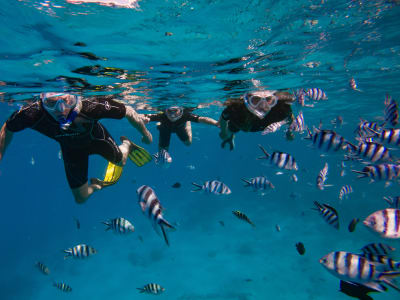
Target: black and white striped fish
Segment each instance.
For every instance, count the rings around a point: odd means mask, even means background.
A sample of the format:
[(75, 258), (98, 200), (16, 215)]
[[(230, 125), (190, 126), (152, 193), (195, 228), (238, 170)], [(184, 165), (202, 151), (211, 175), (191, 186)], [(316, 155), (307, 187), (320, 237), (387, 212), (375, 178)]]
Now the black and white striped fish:
[(92, 247), (85, 244), (80, 244), (70, 248), (69, 248), (63, 251), (68, 255), (66, 255), (64, 256), (64, 260), (65, 259), (69, 257), (78, 258), (86, 258), (92, 255), (97, 253), (97, 251)]
[(366, 258), (368, 261), (373, 262), (379, 263), (383, 265), (385, 271), (394, 270), (399, 270), (400, 268), (400, 262), (394, 260), (385, 255), (377, 255), (368, 253), (366, 254), (362, 254), (362, 256)]
[(384, 238), (389, 238), (393, 239), (400, 238), (400, 209), (389, 208), (377, 211), (368, 216), (363, 222), (363, 224)]
[(342, 280), (359, 283), (369, 287), (378, 291), (385, 291), (380, 283), (385, 283), (399, 291), (400, 290), (392, 281), (393, 277), (400, 276), (400, 272), (384, 272), (383, 267), (367, 260), (366, 258), (360, 255), (342, 251), (336, 251), (328, 254), (321, 258), (319, 261), (330, 273)]
[(344, 196), (346, 196), (351, 193), (353, 192), (352, 186), (348, 185), (343, 185), (345, 186), (342, 186), (339, 192), (339, 200), (342, 200)]
[(305, 97), (306, 97), (304, 89), (297, 89), (294, 93), (295, 96), (297, 101), (296, 103), (297, 103), (303, 107), (304, 105), (305, 107)]
[(362, 136), (367, 136), (380, 131), (381, 129), (381, 127), (375, 122), (370, 122), (361, 119), (355, 131), (359, 136), (364, 137)]
[(134, 226), (127, 220), (121, 217), (117, 217), (119, 218), (110, 219), (102, 223), (107, 226), (106, 231), (111, 229), (112, 230), (117, 233), (121, 233), (122, 234), (127, 233), (134, 232)]
[(390, 128), (392, 129), (384, 129), (379, 132), (375, 132), (373, 136), (371, 137), (375, 140), (377, 140), (381, 143), (389, 144), (400, 145), (400, 129)]
[(264, 176), (258, 176), (260, 177), (255, 177), (248, 180), (244, 179), (241, 180), (247, 184), (244, 186), (248, 187), (250, 186), (255, 190), (260, 190), (273, 189), (275, 188), (273, 184)]
[(262, 150), (265, 155), (264, 157), (260, 157), (257, 159), (268, 159), (270, 163), (271, 164), (281, 169), (294, 170), (298, 170), (298, 167), (294, 157), (287, 153), (283, 152), (276, 151), (271, 154), (269, 154), (260, 144), (259, 146), (261, 150)]
[(139, 293), (143, 293), (154, 294), (155, 295), (163, 293), (165, 290), (165, 288), (164, 288), (158, 284), (154, 283), (150, 283), (141, 288), (136, 288), (141, 292)]
[(59, 283), (54, 282), (53, 285), (55, 287), (64, 292), (72, 292), (72, 288), (70, 286), (63, 282), (59, 282)]
[(247, 215), (246, 216), (243, 212), (236, 210), (231, 212), (238, 218), (248, 223), (254, 227), (255, 227), (255, 224), (249, 219)]
[(163, 208), (157, 196), (154, 191), (151, 187), (146, 185), (141, 185), (137, 190), (138, 198), (138, 202), (144, 215), (148, 217), (151, 222), (154, 229), (159, 234), (160, 228), (163, 235), (165, 242), (169, 247), (169, 241), (164, 227), (172, 229), (176, 229), (169, 222), (164, 219), (162, 212), (163, 212)]
[(381, 243), (372, 243), (364, 246), (361, 250), (364, 254), (382, 255), (386, 255), (386, 256), (390, 255), (390, 252), (392, 252), (396, 250), (396, 249), (389, 245)]
[(386, 202), (388, 203), (390, 208), (395, 208), (400, 209), (400, 196), (397, 196), (393, 197), (383, 197)]
[(304, 120), (303, 113), (300, 111), (298, 115), (293, 121), (290, 125), (289, 128), (290, 131), (298, 132), (302, 133), (305, 129), (305, 124)]
[(396, 126), (398, 123), (399, 115), (399, 111), (397, 103), (390, 95), (386, 95), (385, 104), (385, 109), (384, 113), (385, 119), (384, 124), (388, 123), (389, 124), (393, 126)]
[(211, 180), (213, 181), (207, 181), (205, 182), (201, 185), (193, 182), (192, 184), (197, 188), (191, 192), (199, 191), (203, 191), (202, 190), (208, 193), (210, 193), (218, 195), (227, 195), (231, 194), (231, 190), (230, 189), (227, 185), (220, 181), (216, 180)]
[(357, 150), (352, 153), (353, 154), (359, 157), (366, 158), (373, 162), (381, 161), (382, 162), (391, 161), (392, 159), (391, 155), (389, 151), (386, 147), (381, 144), (373, 142), (360, 142), (357, 147)]
[(313, 209), (318, 211), (326, 222), (334, 227), (334, 228), (339, 229), (339, 216), (336, 210), (337, 209), (335, 209), (329, 205), (325, 204), (320, 204), (319, 202), (315, 201), (314, 202), (316, 208), (313, 208)]
[(318, 189), (323, 190), (324, 190), (324, 188), (328, 186), (333, 186), (331, 185), (325, 185), (325, 181), (327, 180), (328, 170), (328, 163), (325, 163), (324, 167), (319, 173), (316, 180), (316, 185)]
[(353, 170), (351, 171), (360, 174), (357, 178), (361, 178), (370, 177), (372, 181), (377, 180), (391, 180), (396, 178), (399, 177), (400, 173), (400, 165), (390, 164), (383, 163), (383, 164), (372, 165), (368, 165), (363, 168), (362, 171)]
[(36, 262), (35, 266), (36, 264), (36, 266), (43, 274), (48, 275), (50, 274), (50, 271), (48, 267), (42, 263), (40, 262)]
[(263, 135), (264, 135), (275, 132), (280, 129), (281, 126), (287, 123), (287, 121), (285, 120), (281, 120), (283, 121), (276, 122), (269, 125), (260, 133)]
[(156, 154), (153, 154), (153, 156), (157, 165), (168, 167), (172, 162), (172, 158), (169, 153), (169, 152), (164, 149), (160, 149)]
[(317, 101), (322, 100), (327, 100), (328, 98), (326, 94), (322, 89), (318, 88), (310, 88), (304, 91), (306, 96), (311, 100)]
[(350, 149), (356, 149), (356, 146), (347, 141), (341, 136), (332, 130), (328, 130), (318, 129), (314, 127), (314, 132), (312, 133), (308, 128), (308, 136), (304, 139), (310, 139), (317, 148), (324, 151), (335, 151), (348, 149), (350, 146)]

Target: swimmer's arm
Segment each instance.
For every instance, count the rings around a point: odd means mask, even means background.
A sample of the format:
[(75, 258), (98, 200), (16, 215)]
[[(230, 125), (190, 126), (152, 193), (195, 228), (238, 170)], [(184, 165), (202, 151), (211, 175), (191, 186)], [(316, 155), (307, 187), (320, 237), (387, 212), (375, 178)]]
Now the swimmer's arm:
[(207, 117), (198, 117), (198, 119), (197, 119), (199, 123), (207, 124), (217, 126), (217, 127), (219, 126), (219, 122), (211, 118)]
[(152, 141), (152, 136), (151, 134), (146, 127), (145, 124), (143, 117), (135, 111), (132, 107), (128, 106), (126, 106), (126, 114), (125, 116), (132, 126), (138, 130), (142, 135), (142, 141), (147, 144), (150, 144)]
[(7, 148), (11, 141), (12, 140), (13, 132), (9, 131), (6, 127), (6, 123), (5, 122), (1, 129), (0, 134), (0, 161), (1, 161)]

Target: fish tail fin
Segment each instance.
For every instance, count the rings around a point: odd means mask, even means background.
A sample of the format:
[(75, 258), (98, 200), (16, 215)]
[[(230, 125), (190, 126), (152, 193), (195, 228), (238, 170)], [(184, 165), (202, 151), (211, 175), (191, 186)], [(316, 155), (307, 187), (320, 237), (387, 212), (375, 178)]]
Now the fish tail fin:
[(315, 201), (314, 202), (314, 203), (316, 207), (311, 208), (311, 209), (319, 211), (321, 210), (322, 206), (319, 202)]
[(359, 180), (359, 178), (363, 178), (368, 177), (368, 174), (366, 172), (355, 170), (350, 170), (353, 172), (358, 174), (362, 174), (357, 177)]
[(108, 227), (105, 228), (105, 231), (108, 231), (111, 227), (110, 223), (106, 222), (105, 220), (104, 222), (100, 222)]
[(242, 178), (240, 179), (246, 183), (245, 187), (246, 185), (246, 187), (251, 185), (251, 182), (248, 180)]
[(144, 293), (145, 291), (145, 289), (143, 288), (136, 288), (138, 289), (140, 293)]
[(257, 159), (268, 159), (270, 155), (266, 150), (266, 149), (259, 144), (258, 147), (259, 145), (259, 147), (263, 152), (265, 156), (266, 157), (261, 157)]
[(400, 287), (399, 287), (393, 283), (393, 279), (396, 277), (400, 276), (400, 272), (383, 272), (385, 273), (381, 273), (378, 278), (379, 280), (385, 283), (391, 287), (397, 290), (398, 291), (400, 291)]
[(164, 226), (161, 224), (160, 225), (164, 239), (167, 245), (168, 247), (169, 245), (169, 241), (166, 233), (165, 230)]
[(202, 189), (202, 185), (200, 185), (196, 183), (192, 182), (192, 185), (196, 186), (195, 187), (195, 189), (190, 191), (194, 192), (201, 191)]
[(165, 219), (161, 219), (160, 221), (160, 225), (168, 227), (170, 229), (176, 230), (176, 228), (167, 221)]

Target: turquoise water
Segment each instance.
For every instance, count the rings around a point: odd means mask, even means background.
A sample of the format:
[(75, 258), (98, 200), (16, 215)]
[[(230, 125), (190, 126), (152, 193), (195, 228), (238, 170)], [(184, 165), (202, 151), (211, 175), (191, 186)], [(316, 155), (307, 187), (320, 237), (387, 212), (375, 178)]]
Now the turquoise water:
[[(354, 233), (348, 232), (347, 225), (355, 216), (362, 220), (372, 212), (386, 207), (383, 196), (400, 196), (399, 184), (395, 183), (385, 188), (385, 182), (368, 183), (367, 179), (357, 180), (351, 169), (361, 170), (363, 165), (347, 163), (345, 176), (340, 176), (341, 154), (327, 154), (314, 148), (298, 134), (292, 143), (285, 140), (283, 130), (264, 136), (259, 133), (238, 133), (234, 152), (221, 149), (217, 128), (193, 123), (193, 145), (187, 148), (173, 135), (170, 148), (174, 163), (166, 170), (151, 163), (140, 169), (128, 163), (118, 184), (93, 195), (83, 206), (75, 204), (66, 181), (58, 144), (29, 129), (16, 134), (0, 166), (0, 181), (2, 208), (0, 218), (1, 249), (0, 299), (146, 299), (153, 296), (139, 293), (137, 288), (153, 281), (167, 289), (159, 298), (180, 300), (189, 299), (350, 299), (339, 291), (339, 280), (324, 270), (317, 260), (329, 252), (341, 250), (358, 253), (365, 244), (385, 241), (400, 250), (399, 240), (384, 241), (360, 223)], [(334, 130), (352, 141), (360, 118), (382, 122), (385, 94), (389, 93), (397, 99), (400, 70), (400, 7), (393, 1), (142, 1), (125, 7), (69, 3), (65, 1), (2, 1), (0, 8), (0, 115), (2, 123), (29, 98), (41, 92), (65, 89), (86, 95), (114, 94), (144, 114), (172, 104), (191, 105), (214, 103), (195, 113), (218, 119), (222, 110), (219, 104), (229, 98), (259, 87), (295, 89), (317, 87), (326, 91), (329, 99), (308, 107), (292, 106), (296, 115), (301, 110), (308, 126), (318, 126), (321, 119), (324, 127), (332, 128), (330, 121), (340, 115), (345, 123)], [(153, 187), (165, 208), (165, 217), (177, 226), (177, 231), (169, 233), (170, 247), (157, 235), (141, 212), (137, 202), (136, 189), (144, 183)], [(288, 172), (277, 176), (277, 170), (256, 159), (262, 154), (257, 144), (293, 154), (299, 164), (298, 183), (290, 181)], [(191, 181), (200, 183), (218, 178), (231, 188), (232, 195), (214, 196), (191, 192)], [(125, 217), (135, 225), (135, 232), (127, 237), (105, 232), (101, 222), (113, 217)], [(328, 225), (312, 208), (315, 200), (337, 207), (342, 228), (338, 231)], [(64, 260), (62, 250), (84, 242), (97, 249), (98, 253), (87, 260)], [(127, 121), (103, 120), (114, 139), (125, 134), (139, 143), (140, 137)], [(244, 187), (241, 179), (267, 175), (276, 189), (263, 195)], [(329, 163), (328, 183), (334, 185), (320, 192), (315, 186), (315, 178), (325, 162)], [(89, 177), (100, 176), (104, 171), (107, 161), (93, 155), (90, 161)], [(255, 229), (232, 216), (233, 209), (245, 212), (256, 225)], [(340, 204), (338, 198), (340, 187), (349, 183), (355, 192)], [(157, 150), (158, 132), (153, 122), (148, 127), (155, 141), (145, 148), (154, 154)], [(74, 291), (64, 294), (52, 286), (53, 280), (67, 282)], [(397, 299), (400, 294), (392, 289), (386, 293), (374, 294), (374, 299)], [(44, 276), (33, 266), (37, 260), (49, 266), (51, 274)], [(296, 252), (295, 243), (302, 241), (307, 253), (302, 257)], [(354, 77), (361, 92), (349, 89), (348, 81)], [(178, 189), (170, 187), (179, 181), (183, 186)], [(74, 218), (80, 219), (81, 229), (77, 229)], [(395, 147), (393, 155), (400, 156)]]

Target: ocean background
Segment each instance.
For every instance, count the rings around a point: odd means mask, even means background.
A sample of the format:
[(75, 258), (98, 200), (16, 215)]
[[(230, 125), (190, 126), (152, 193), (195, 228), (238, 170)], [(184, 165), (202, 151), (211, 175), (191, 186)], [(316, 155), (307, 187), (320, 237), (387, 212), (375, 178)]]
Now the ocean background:
[[(283, 130), (264, 136), (259, 133), (237, 133), (234, 152), (221, 148), (217, 127), (193, 123), (193, 144), (188, 148), (173, 134), (169, 151), (174, 161), (169, 168), (161, 168), (152, 162), (140, 168), (128, 162), (118, 183), (95, 194), (83, 205), (76, 204), (68, 187), (57, 143), (29, 129), (16, 133), (0, 165), (1, 208), (0, 213), (0, 300), (95, 299), (148, 299), (155, 296), (139, 293), (138, 288), (154, 281), (167, 289), (159, 298), (180, 300), (351, 299), (339, 291), (339, 279), (328, 273), (318, 262), (328, 252), (341, 250), (357, 253), (367, 243), (386, 242), (400, 250), (399, 240), (385, 241), (359, 223), (355, 232), (351, 233), (346, 228), (352, 218), (363, 219), (373, 212), (388, 207), (382, 196), (400, 196), (398, 182), (386, 187), (383, 181), (369, 184), (369, 179), (358, 179), (351, 169), (362, 170), (363, 164), (346, 163), (346, 176), (340, 176), (342, 154), (326, 153), (314, 148), (297, 133), (294, 141), (286, 141)], [(225, 99), (259, 88), (287, 88), (293, 91), (302, 88), (322, 88), (329, 100), (316, 102), (314, 107), (292, 106), (296, 116), (301, 110), (310, 129), (322, 122), (323, 128), (332, 129), (331, 120), (342, 115), (345, 124), (334, 129), (352, 142), (360, 118), (382, 123), (385, 97), (387, 93), (398, 99), (400, 70), (400, 6), (394, 1), (242, 1), (236, 0), (180, 1), (115, 1), (114, 5), (89, 1), (0, 1), (0, 121), (5, 122), (10, 114), (42, 91), (68, 91), (84, 95), (111, 94), (131, 105), (141, 113), (155, 112), (173, 104), (189, 106), (204, 105), (194, 113), (219, 119)], [(136, 189), (143, 184), (153, 187), (165, 209), (165, 217), (178, 228), (169, 234), (170, 248), (155, 232), (139, 208)], [(262, 155), (258, 143), (272, 151), (277, 150), (292, 153), (299, 165), (298, 182), (290, 181), (291, 171), (278, 175), (276, 169), (256, 158)], [(147, 125), (153, 136), (152, 145), (142, 145), (138, 132), (124, 120), (102, 120), (116, 141), (124, 134), (153, 153), (157, 153), (158, 133), (155, 122)], [(201, 183), (216, 178), (231, 187), (232, 195), (220, 196), (192, 192), (192, 182)], [(331, 204), (339, 211), (340, 231), (331, 227), (312, 209), (314, 201)], [(119, 236), (107, 231), (101, 221), (122, 216), (133, 223), (136, 232), (126, 236)], [(91, 244), (99, 253), (85, 260), (63, 259), (63, 250), (81, 243)], [(241, 179), (266, 175), (276, 187), (262, 195), (245, 187)], [(89, 177), (102, 177), (107, 162), (98, 156), (91, 156)], [(334, 185), (321, 191), (316, 188), (315, 179), (326, 161), (329, 165), (328, 184)], [(391, 288), (387, 293), (373, 294), (374, 299), (400, 299), (400, 294)], [(339, 189), (349, 183), (355, 191), (339, 204)], [(233, 210), (241, 210), (256, 224), (254, 228), (232, 215)], [(52, 286), (53, 281), (67, 283), (74, 290), (70, 293), (64, 293)], [(35, 266), (37, 260), (48, 266), (51, 274), (45, 277)], [(294, 246), (301, 241), (306, 247), (306, 255), (300, 256)], [(349, 79), (354, 77), (361, 92), (349, 88)], [(399, 149), (392, 146), (395, 156), (400, 157)], [(176, 182), (183, 184), (179, 189), (171, 187)], [(80, 221), (80, 229), (76, 227), (75, 218)]]

